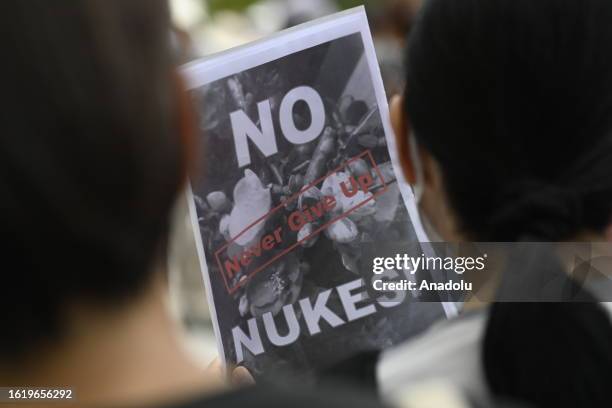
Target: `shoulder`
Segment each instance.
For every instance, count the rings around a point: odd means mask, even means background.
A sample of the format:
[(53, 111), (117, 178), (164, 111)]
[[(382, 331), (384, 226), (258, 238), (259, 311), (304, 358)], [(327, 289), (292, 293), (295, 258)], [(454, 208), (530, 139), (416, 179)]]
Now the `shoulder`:
[(487, 313), (479, 312), (438, 323), (421, 335), (384, 353), (377, 367), (377, 380), (381, 394), (385, 399), (407, 388), (429, 380), (436, 379), (447, 380), (455, 384), (468, 395), (479, 400), (487, 399), (487, 391), (481, 366), (480, 351), (487, 318)]

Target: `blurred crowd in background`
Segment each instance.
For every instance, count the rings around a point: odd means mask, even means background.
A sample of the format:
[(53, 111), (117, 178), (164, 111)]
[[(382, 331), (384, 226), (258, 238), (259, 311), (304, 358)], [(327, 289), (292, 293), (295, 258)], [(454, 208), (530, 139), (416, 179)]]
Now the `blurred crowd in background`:
[[(290, 27), (346, 9), (362, 5), (366, 8), (386, 91), (388, 98), (403, 88), (402, 53), (408, 32), (422, 0), (170, 0), (171, 8), (175, 29), (174, 38), (181, 62), (183, 63), (253, 41)], [(186, 326), (189, 333), (188, 344), (192, 345), (193, 351), (206, 362), (216, 356), (216, 345), (193, 235), (185, 199), (177, 204), (175, 219), (175, 229), (170, 252), (170, 273), (173, 309)]]

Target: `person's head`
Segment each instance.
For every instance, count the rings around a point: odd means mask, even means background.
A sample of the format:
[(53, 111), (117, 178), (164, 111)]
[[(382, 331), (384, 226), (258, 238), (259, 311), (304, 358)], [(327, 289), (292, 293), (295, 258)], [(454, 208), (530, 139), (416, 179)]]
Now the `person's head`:
[[(396, 99), (391, 108), (405, 173), (411, 184), (417, 182), (417, 168), (423, 169), (422, 210), (444, 239), (448, 240), (513, 241), (525, 236), (552, 241), (567, 240), (581, 234), (602, 234), (610, 223), (612, 214), (612, 49), (612, 3), (604, 0), (538, 0), (428, 0), (410, 36), (406, 59), (406, 90), (403, 100)], [(411, 152), (410, 138), (415, 138), (418, 152)], [(421, 167), (412, 159), (420, 156)]]
[(162, 0), (111, 0), (33, 1), (7, 0), (0, 5), (3, 31), (0, 41), (3, 56), (2, 93), (2, 133), (0, 145), (0, 205), (3, 276), (0, 304), (3, 326), (0, 338), (0, 362), (18, 358), (39, 344), (60, 338), (63, 332), (63, 318), (69, 308), (82, 302), (116, 305), (137, 297), (163, 263), (171, 209), (185, 179), (185, 147), (181, 140), (181, 115), (179, 86), (168, 41), (170, 24), (166, 2)]
[[(612, 217), (612, 12), (612, 2), (604, 0), (427, 0), (410, 36), (406, 57), (406, 89), (403, 97), (393, 100), (391, 114), (406, 180), (417, 185), (421, 211), (445, 241), (515, 241), (523, 240), (564, 241), (587, 236), (603, 239)], [(482, 350), (484, 371), (493, 394), (527, 400), (537, 406), (609, 406), (609, 379), (612, 374), (612, 329), (609, 316), (595, 303), (595, 299), (587, 293), (582, 304), (544, 303), (495, 303), (491, 308)]]

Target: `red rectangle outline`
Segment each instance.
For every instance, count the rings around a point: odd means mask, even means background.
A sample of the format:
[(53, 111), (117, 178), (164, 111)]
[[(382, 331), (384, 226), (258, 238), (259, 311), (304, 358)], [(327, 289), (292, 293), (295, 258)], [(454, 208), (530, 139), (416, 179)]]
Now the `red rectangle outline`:
[[(300, 244), (315, 235), (319, 233), (333, 223), (347, 217), (352, 213), (380, 195), (386, 192), (388, 187), (380, 171), (379, 167), (374, 159), (370, 150), (366, 150), (360, 154), (346, 161), (344, 164), (311, 183), (290, 197), (285, 200), (248, 226), (235, 237), (219, 248), (215, 253), (215, 257), (227, 291), (231, 296), (240, 288), (253, 276), (292, 250)], [(382, 183), (382, 188), (370, 197), (349, 210), (324, 224), (307, 236), (292, 245), (282, 252), (278, 254), (257, 269), (246, 276), (247, 279), (241, 280), (232, 288), (229, 287), (221, 262), (219, 258), (219, 253), (223, 251), (249, 229), (266, 218), (271, 214), (283, 207), (289, 202), (298, 198), (303, 193), (346, 167), (351, 163), (367, 155), (369, 157), (374, 169)]]

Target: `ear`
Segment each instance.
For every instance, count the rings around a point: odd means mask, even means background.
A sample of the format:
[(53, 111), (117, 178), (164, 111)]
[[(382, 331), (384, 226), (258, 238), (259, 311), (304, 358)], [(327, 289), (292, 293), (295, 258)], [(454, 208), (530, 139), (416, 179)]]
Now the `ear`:
[(390, 106), (390, 117), (395, 136), (396, 144), (398, 151), (399, 158), (402, 171), (408, 183), (414, 185), (417, 181), (416, 173), (411, 154), (411, 149), (409, 141), (410, 133), (409, 135), (410, 129), (408, 119), (405, 114), (404, 105), (404, 99), (401, 95), (396, 95), (391, 99)]

